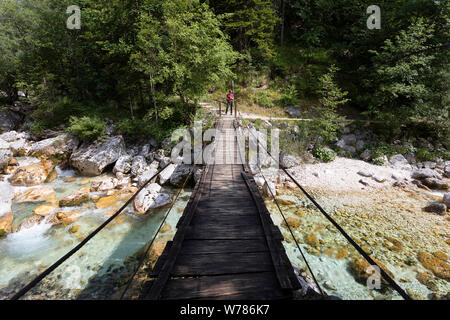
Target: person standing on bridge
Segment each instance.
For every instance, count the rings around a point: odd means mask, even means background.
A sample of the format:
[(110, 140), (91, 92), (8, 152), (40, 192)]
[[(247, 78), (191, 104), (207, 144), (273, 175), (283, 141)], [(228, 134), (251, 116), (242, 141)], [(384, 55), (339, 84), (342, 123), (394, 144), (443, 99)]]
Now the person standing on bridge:
[(226, 114), (228, 113), (228, 109), (230, 108), (230, 112), (231, 116), (233, 114), (234, 96), (232, 89), (231, 91), (230, 89), (228, 95), (227, 93), (226, 108)]

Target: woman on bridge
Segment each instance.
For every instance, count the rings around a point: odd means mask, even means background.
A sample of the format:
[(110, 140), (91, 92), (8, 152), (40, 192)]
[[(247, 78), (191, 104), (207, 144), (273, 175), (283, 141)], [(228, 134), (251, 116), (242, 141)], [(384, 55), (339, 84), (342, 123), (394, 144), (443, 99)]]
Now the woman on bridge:
[(231, 91), (230, 89), (228, 95), (227, 93), (226, 108), (226, 114), (228, 113), (228, 109), (230, 108), (230, 112), (231, 116), (233, 114), (234, 96), (232, 89)]

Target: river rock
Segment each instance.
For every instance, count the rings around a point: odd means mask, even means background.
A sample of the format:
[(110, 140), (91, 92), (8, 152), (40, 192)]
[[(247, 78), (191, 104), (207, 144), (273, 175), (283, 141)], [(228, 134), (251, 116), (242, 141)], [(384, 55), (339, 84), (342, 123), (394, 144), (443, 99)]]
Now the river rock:
[(116, 188), (118, 184), (118, 180), (117, 178), (106, 176), (108, 177), (94, 178), (97, 180), (92, 181), (91, 187), (91, 191), (94, 192), (99, 191), (97, 192), (102, 192), (111, 190)]
[(436, 202), (430, 204), (424, 208), (424, 211), (441, 215), (445, 215), (446, 213), (447, 207), (444, 203), (440, 203)]
[(288, 169), (293, 167), (299, 165), (299, 160), (295, 157), (284, 152), (281, 152), (280, 157), (280, 164), (282, 168)]
[(119, 197), (115, 195), (111, 195), (111, 196), (104, 197), (99, 200), (96, 204), (96, 208), (98, 209), (102, 209), (114, 207), (120, 200), (120, 198)]
[(376, 175), (374, 175), (373, 177), (372, 175), (372, 179), (377, 182), (380, 183), (384, 183), (387, 179), (384, 177)]
[(159, 183), (160, 185), (164, 185), (169, 181), (177, 166), (178, 165), (172, 164), (170, 164), (167, 168), (158, 175)]
[(47, 139), (37, 142), (33, 143), (30, 148), (29, 153), (32, 155), (38, 156), (45, 155), (51, 157), (55, 157), (70, 153), (77, 147), (79, 142), (77, 138), (71, 135), (67, 134), (63, 134), (56, 137)]
[(73, 192), (59, 201), (59, 206), (64, 207), (71, 207), (78, 206), (89, 201), (89, 187), (85, 187), (81, 189)]
[(13, 153), (10, 150), (6, 149), (0, 149), (0, 173), (8, 165), (13, 157)]
[(119, 159), (121, 155), (125, 154), (125, 144), (122, 136), (115, 136), (103, 143), (92, 145), (85, 143), (72, 154), (70, 161), (71, 166), (78, 170), (81, 174), (89, 176), (96, 176), (101, 174), (106, 167), (115, 163)]
[(371, 160), (372, 158), (372, 152), (368, 149), (366, 149), (360, 156), (360, 157), (363, 161), (367, 161), (366, 162)]
[(349, 134), (341, 137), (342, 140), (344, 141), (345, 145), (351, 146), (355, 146), (357, 141), (356, 135), (354, 134)]
[(120, 157), (119, 157), (113, 169), (113, 171), (116, 175), (118, 171), (119, 172), (126, 174), (127, 174), (131, 171), (133, 158), (129, 155), (124, 155)]
[(67, 226), (79, 220), (80, 216), (80, 212), (78, 211), (61, 211), (54, 214), (49, 218), (49, 222), (53, 225), (58, 225), (63, 224)]
[(135, 209), (138, 214), (145, 214), (148, 210), (157, 208), (162, 207), (171, 203), (172, 202), (172, 198), (169, 194), (163, 193), (163, 188), (159, 185), (154, 183), (149, 185), (140, 192), (136, 197), (134, 201), (134, 205)]
[(444, 171), (445, 176), (448, 178), (450, 178), (450, 165), (446, 165)]
[[(371, 273), (369, 268), (370, 266), (369, 262), (363, 258), (358, 257), (350, 261), (349, 265), (350, 269), (356, 280), (363, 282), (366, 282), (368, 277), (374, 272), (372, 271)], [(392, 278), (395, 279), (395, 278), (392, 272), (381, 262), (379, 260), (373, 259), (378, 265), (381, 268)], [(382, 282), (386, 284), (386, 281), (382, 277)]]
[(189, 174), (191, 169), (191, 165), (179, 164), (181, 165), (178, 165), (173, 173), (170, 178), (170, 184), (178, 187), (182, 185), (186, 179)]
[(49, 182), (49, 177), (55, 178), (53, 171), (56, 169), (53, 163), (48, 160), (44, 159), (39, 162), (34, 164), (21, 167), (19, 167), (9, 179), (9, 181), (12, 185), (21, 186), (32, 186), (39, 185), (45, 182)]
[(11, 205), (12, 207), (12, 200), (14, 196), (14, 190), (10, 185), (6, 183), (0, 182), (0, 236), (6, 235), (7, 233), (11, 232), (12, 225), (13, 219), (13, 215)]
[(31, 149), (32, 143), (27, 140), (22, 138), (9, 143), (9, 147), (12, 152), (13, 152), (14, 156), (25, 156), (29, 155)]
[(20, 124), (22, 120), (22, 116), (19, 114), (12, 111), (8, 109), (0, 109), (0, 132), (10, 131), (16, 129)]
[(288, 106), (283, 109), (292, 117), (296, 117), (297, 118), (302, 116), (301, 112), (299, 108), (295, 106)]
[[(140, 175), (138, 177), (138, 186), (141, 187), (145, 185), (158, 171), (157, 167), (155, 168), (154, 166), (150, 166), (150, 168)], [(152, 182), (156, 182), (157, 178), (158, 177), (154, 177), (150, 183)]]
[(418, 253), (417, 257), (421, 264), (427, 269), (433, 272), (433, 273), (436, 277), (441, 278), (446, 280), (450, 280), (450, 266), (443, 260), (429, 253), (422, 251)]
[(411, 166), (408, 161), (403, 155), (399, 154), (392, 156), (389, 160), (389, 164), (394, 168), (406, 170), (410, 170), (411, 168)]
[(269, 197), (276, 196), (277, 194), (276, 188), (274, 183), (272, 182), (265, 182), (263, 188), (263, 195), (267, 197)]
[(56, 198), (56, 193), (54, 189), (48, 186), (41, 186), (35, 188), (29, 189), (27, 190), (16, 199), (17, 203), (38, 202), (50, 201)]
[(39, 215), (34, 215), (32, 216), (21, 223), (20, 224), (17, 228), (19, 231), (24, 229), (28, 229), (38, 224), (40, 224), (44, 217)]
[(356, 173), (359, 175), (365, 177), (371, 177), (373, 176), (373, 172), (366, 170), (362, 169)]
[(60, 207), (56, 204), (52, 203), (46, 203), (35, 208), (33, 211), (36, 215), (43, 216), (45, 216), (44, 217), (49, 215), (55, 210), (59, 208)]
[(440, 180), (433, 178), (427, 178), (422, 181), (423, 183), (423, 184), (432, 189), (445, 190), (449, 188), (449, 185), (441, 180)]
[(442, 176), (440, 174), (433, 170), (428, 168), (424, 168), (426, 169), (421, 169), (413, 171), (411, 177), (414, 179), (423, 180), (429, 178), (433, 178), (437, 179), (442, 180)]
[(22, 132), (11, 131), (7, 132), (0, 134), (0, 139), (5, 141), (8, 143), (14, 142), (14, 141), (22, 139), (27, 140), (31, 137), (30, 136), (28, 133)]
[(131, 174), (133, 177), (137, 177), (143, 173), (148, 169), (147, 161), (146, 161), (145, 157), (141, 156), (137, 156), (133, 158), (131, 169)]
[(447, 194), (444, 194), (443, 198), (443, 202), (449, 209), (450, 207), (450, 193), (446, 193)]

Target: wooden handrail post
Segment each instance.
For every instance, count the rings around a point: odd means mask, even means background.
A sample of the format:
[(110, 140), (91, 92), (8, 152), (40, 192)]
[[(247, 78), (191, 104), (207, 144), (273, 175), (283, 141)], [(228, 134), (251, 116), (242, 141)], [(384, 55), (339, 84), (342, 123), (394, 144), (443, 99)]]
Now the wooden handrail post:
[(219, 115), (221, 118), (222, 114), (221, 105), (221, 101), (218, 101), (219, 105)]

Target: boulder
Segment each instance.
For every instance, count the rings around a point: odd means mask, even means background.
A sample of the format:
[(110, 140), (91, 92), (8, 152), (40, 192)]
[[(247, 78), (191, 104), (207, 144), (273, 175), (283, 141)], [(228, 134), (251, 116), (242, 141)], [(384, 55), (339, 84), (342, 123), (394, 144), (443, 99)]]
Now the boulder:
[(10, 185), (6, 183), (0, 182), (0, 236), (6, 235), (11, 232), (13, 219), (13, 215), (11, 205), (12, 207), (12, 200), (14, 196), (14, 190)]
[(367, 161), (366, 162), (371, 160), (372, 158), (372, 152), (368, 149), (366, 149), (360, 156), (360, 157), (363, 161)]
[(196, 185), (198, 181), (200, 181), (201, 178), (203, 173), (203, 169), (201, 167), (197, 166), (196, 166), (194, 170), (194, 176), (193, 174), (194, 182)]
[(89, 201), (89, 189), (90, 188), (86, 187), (79, 190), (73, 192), (59, 201), (59, 206), (64, 207), (71, 207), (78, 206)]
[(9, 181), (12, 185), (21, 186), (32, 186), (39, 185), (45, 182), (49, 182), (48, 178), (50, 177), (54, 178), (55, 177), (54, 173), (55, 167), (53, 163), (48, 160), (44, 159), (39, 162), (34, 164), (21, 167), (19, 167), (9, 179)]
[(264, 178), (262, 177), (254, 177), (255, 182), (257, 186), (262, 188), (264, 186), (265, 182)]
[(341, 140), (343, 140), (345, 144), (345, 145), (354, 146), (356, 145), (357, 139), (355, 134), (349, 134), (341, 137)]
[(430, 204), (424, 208), (424, 211), (441, 215), (445, 215), (446, 213), (447, 208), (445, 204), (443, 203), (442, 203), (435, 202)]
[(9, 150), (5, 149), (0, 149), (0, 172), (8, 165), (13, 157), (13, 153)]
[(81, 212), (77, 211), (67, 211), (61, 212), (63, 211), (55, 213), (51, 217), (50, 215), (49, 222), (53, 225), (58, 225), (63, 224), (67, 226), (79, 220)]
[(148, 169), (147, 161), (146, 161), (145, 157), (141, 156), (135, 156), (132, 162), (131, 170), (131, 174), (133, 177), (137, 177), (143, 173)]
[[(158, 171), (158, 169), (154, 167), (150, 166), (150, 168), (140, 175), (138, 177), (138, 186), (141, 187), (145, 185)], [(157, 178), (156, 176), (155, 178), (153, 178), (151, 182), (156, 182)]]
[(394, 168), (406, 170), (411, 170), (412, 167), (411, 166), (408, 161), (403, 155), (399, 154), (392, 156), (389, 160), (389, 164)]
[(115, 195), (111, 195), (111, 196), (104, 197), (100, 199), (99, 200), (96, 204), (96, 208), (99, 209), (111, 208), (112, 207), (117, 206), (120, 200), (120, 198), (119, 197)]
[(54, 200), (56, 196), (56, 193), (54, 189), (48, 186), (41, 186), (35, 188), (29, 189), (27, 190), (16, 199), (17, 204), (18, 203), (41, 202)]
[(361, 151), (363, 150), (365, 146), (365, 142), (362, 140), (358, 140), (356, 143), (355, 148), (356, 146), (356, 151), (360, 152)]
[(13, 130), (19, 126), (22, 120), (22, 116), (19, 114), (7, 109), (0, 109), (0, 132), (2, 131), (4, 132)]
[(342, 139), (341, 139), (337, 141), (335, 145), (339, 148), (342, 149), (344, 149), (346, 146), (346, 144), (344, 140)]
[(100, 179), (96, 178), (96, 180), (92, 181), (91, 187), (91, 191), (93, 192), (97, 191), (102, 192), (114, 189), (117, 187), (118, 183), (118, 179), (113, 177), (103, 177)]
[(450, 178), (450, 165), (446, 165), (444, 171), (445, 176), (448, 178)]
[(107, 166), (114, 164), (119, 159), (121, 155), (125, 154), (125, 144), (122, 136), (116, 136), (108, 139), (106, 142), (92, 145), (85, 143), (72, 154), (70, 161), (71, 166), (78, 170), (81, 174), (89, 176), (96, 176), (101, 174)]
[(113, 169), (114, 174), (115, 173), (120, 172), (126, 174), (130, 172), (131, 171), (133, 158), (129, 155), (122, 155), (117, 161)]
[(374, 175), (373, 177), (372, 175), (372, 179), (377, 182), (380, 183), (384, 183), (387, 179), (384, 177), (376, 175)]
[(9, 143), (9, 147), (12, 152), (13, 152), (14, 156), (25, 156), (29, 155), (32, 144), (32, 143), (25, 139), (21, 138), (22, 139), (19, 139)]
[(189, 174), (191, 169), (191, 165), (190, 165), (180, 164), (182, 165), (178, 165), (173, 173), (170, 178), (170, 184), (178, 187), (182, 185), (186, 179)]
[(434, 178), (440, 180), (442, 180), (442, 176), (440, 174), (433, 170), (428, 168), (424, 168), (426, 169), (421, 169), (413, 171), (411, 175), (412, 178), (414, 179), (423, 180), (429, 178)]
[(267, 197), (269, 197), (276, 196), (277, 194), (276, 188), (274, 183), (270, 182), (266, 182), (268, 183), (264, 183), (263, 190), (263, 195)]
[(9, 149), (9, 143), (2, 139), (0, 139), (0, 150), (3, 149)]
[(154, 183), (149, 185), (140, 192), (136, 197), (134, 201), (134, 208), (138, 214), (145, 214), (148, 210), (153, 209), (159, 208), (167, 205), (172, 202), (172, 197), (168, 194), (162, 192), (164, 191), (160, 185)]
[(29, 134), (24, 132), (9, 131), (2, 134), (0, 134), (0, 139), (5, 141), (8, 143), (14, 142), (14, 141), (22, 139), (27, 140), (30, 138)]
[(427, 179), (423, 179), (422, 183), (426, 186), (432, 189), (445, 190), (449, 188), (449, 185), (441, 180), (439, 180), (435, 178), (425, 178)]
[(33, 212), (37, 215), (42, 216), (46, 216), (50, 215), (53, 211), (59, 208), (60, 207), (56, 204), (52, 203), (45, 203), (47, 204), (40, 205), (33, 210)]
[(288, 154), (284, 152), (281, 152), (280, 157), (280, 164), (282, 168), (288, 169), (293, 167), (299, 165), (299, 160), (293, 156)]
[(164, 185), (169, 181), (177, 166), (178, 165), (172, 164), (170, 164), (167, 168), (158, 175), (159, 183), (160, 185)]
[(295, 118), (301, 117), (302, 114), (299, 108), (295, 106), (288, 106), (283, 109), (292, 117), (297, 117)]
[(450, 207), (450, 193), (446, 193), (447, 194), (444, 194), (443, 198), (443, 202), (449, 209)]
[(367, 170), (361, 169), (357, 174), (364, 177), (371, 177), (373, 176), (373, 172)]
[(79, 142), (77, 138), (71, 135), (67, 134), (63, 134), (56, 137), (47, 139), (37, 142), (33, 143), (30, 148), (29, 153), (32, 155), (38, 156), (45, 155), (51, 157), (55, 157), (70, 153), (77, 147)]

